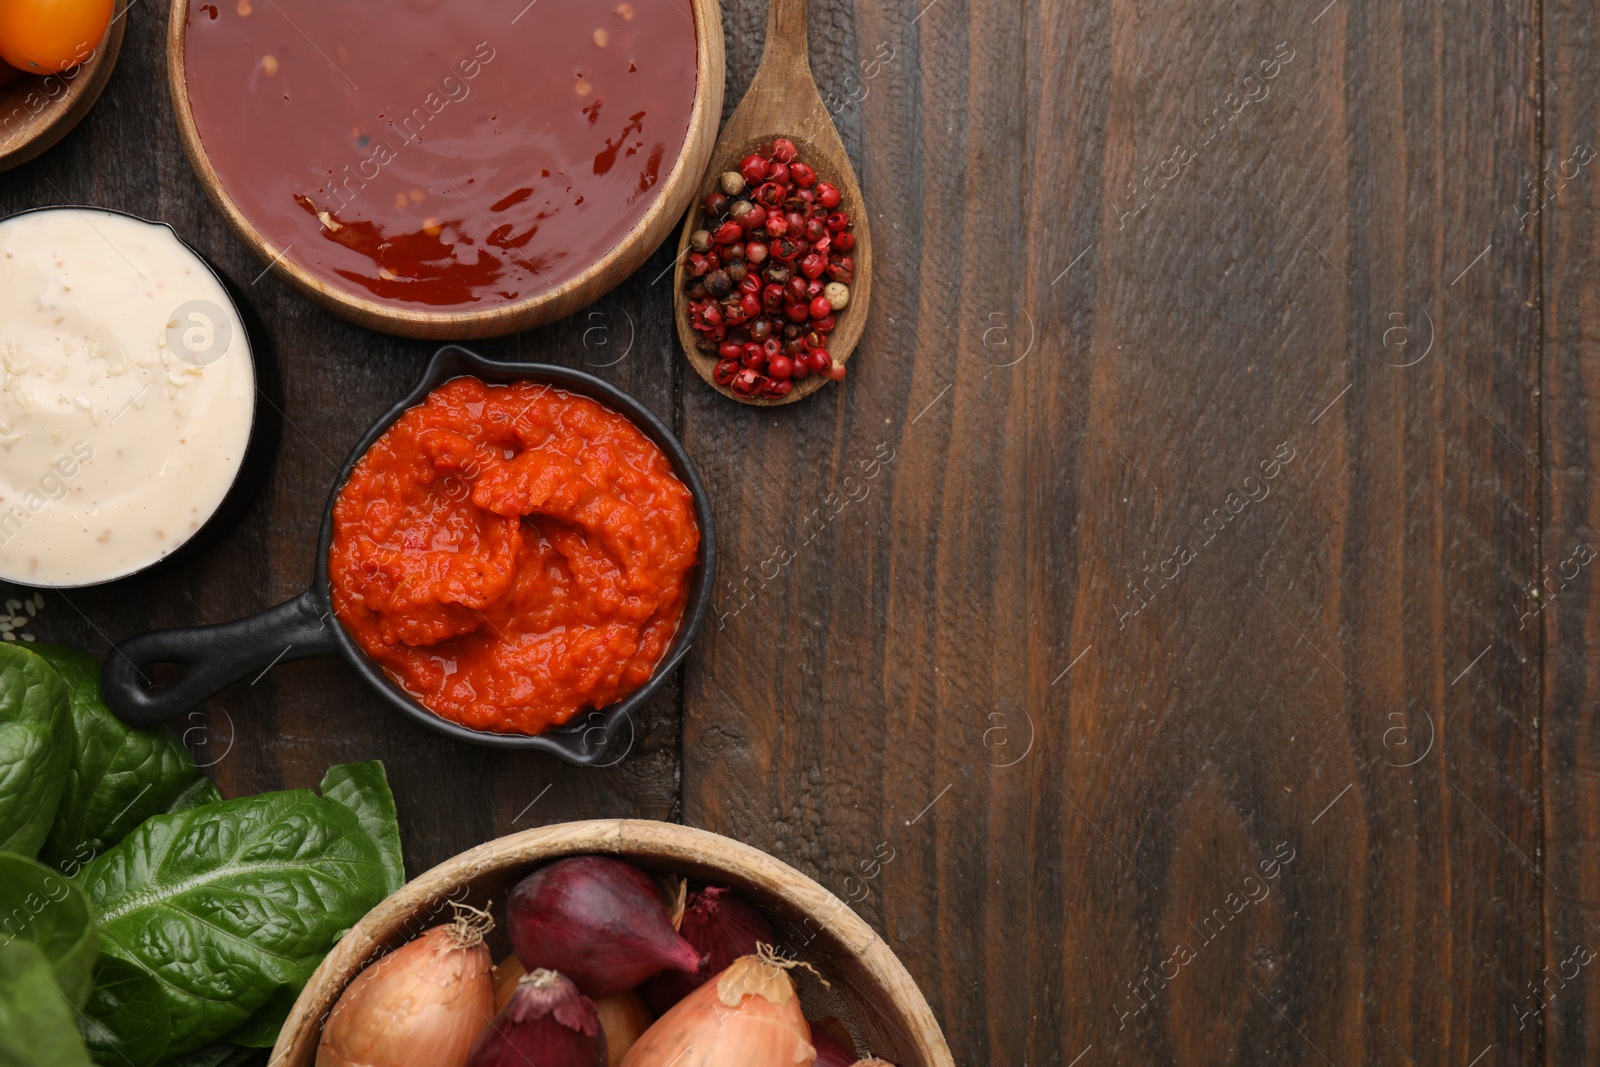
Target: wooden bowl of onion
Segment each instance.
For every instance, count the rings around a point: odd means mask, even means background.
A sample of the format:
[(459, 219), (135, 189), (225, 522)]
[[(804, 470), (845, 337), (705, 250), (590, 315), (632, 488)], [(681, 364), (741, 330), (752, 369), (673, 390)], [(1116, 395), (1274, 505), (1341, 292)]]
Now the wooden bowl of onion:
[(768, 1067), (953, 1067), (952, 1055), (923, 995), (882, 939), (842, 901), (805, 875), (765, 853), (722, 836), (680, 825), (639, 820), (596, 820), (551, 825), (491, 841), (433, 868), (381, 903), (344, 936), (311, 977), (280, 1032), (270, 1067)]

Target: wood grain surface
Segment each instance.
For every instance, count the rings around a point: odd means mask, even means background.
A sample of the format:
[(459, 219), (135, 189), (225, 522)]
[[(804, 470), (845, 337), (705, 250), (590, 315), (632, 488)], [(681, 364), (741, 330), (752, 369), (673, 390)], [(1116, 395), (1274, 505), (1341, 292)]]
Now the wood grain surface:
[(1600, 547), (1600, 484), (1594, 476), (1600, 437), (1600, 279), (1593, 262), (1600, 233), (1595, 214), (1600, 195), (1594, 166), (1578, 162), (1600, 151), (1600, 132), (1594, 125), (1600, 100), (1600, 77), (1591, 58), (1600, 50), (1600, 20), (1593, 5), (1560, 1), (1544, 5), (1544, 64), (1559, 88), (1546, 97), (1540, 167), (1529, 169), (1523, 209), (1541, 207), (1534, 219), (1543, 250), (1542, 278), (1544, 345), (1542, 356), (1543, 436), (1538, 458), (1541, 469), (1541, 568), (1536, 580), (1540, 597), (1523, 602), (1534, 619), (1529, 628), (1543, 640), (1542, 682), (1543, 876), (1540, 881), (1545, 922), (1543, 969), (1520, 991), (1530, 995), (1550, 1063), (1590, 1063), (1600, 1059), (1600, 980), (1579, 962), (1600, 949), (1600, 730), (1600, 601), (1591, 559)]
[[(227, 795), (316, 783), (328, 762), (378, 757), (390, 768), (413, 874), (490, 838), (559, 820), (609, 816), (671, 818), (764, 848), (853, 904), (921, 984), (960, 1064), (1578, 1064), (1600, 1059), (1600, 729), (1600, 602), (1589, 557), (1600, 552), (1597, 214), (1600, 15), (1580, 0), (1450, 0), (1446, 3), (895, 0), (871, 5), (812, 0), (810, 63), (861, 179), (876, 248), (872, 314), (845, 383), (778, 411), (729, 403), (690, 374), (675, 345), (668, 248), (590, 310), (479, 350), (588, 368), (637, 395), (678, 429), (712, 493), (722, 558), (715, 610), (679, 684), (655, 702), (624, 761), (598, 773), (449, 743), (388, 714), (337, 661), (284, 665), (177, 724)], [(164, 11), (134, 5), (120, 63), (100, 104), (53, 152), (0, 178), (0, 213), (51, 203), (95, 203), (170, 222), (244, 292), (283, 363), (286, 428), (274, 473), (243, 523), (196, 563), (94, 592), (48, 594), (37, 633), (97, 650), (140, 628), (236, 618), (301, 590), (334, 466), (372, 418), (405, 389), (432, 345), (360, 331), (301, 300), (228, 233), (185, 162), (164, 87)], [(762, 54), (766, 5), (724, 2), (730, 112)]]

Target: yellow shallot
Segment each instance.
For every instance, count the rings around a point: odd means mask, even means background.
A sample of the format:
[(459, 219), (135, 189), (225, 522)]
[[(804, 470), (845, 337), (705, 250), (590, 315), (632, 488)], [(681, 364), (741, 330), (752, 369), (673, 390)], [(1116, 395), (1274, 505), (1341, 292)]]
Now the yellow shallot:
[(595, 1005), (607, 1039), (608, 1067), (619, 1067), (629, 1050), (653, 1023), (654, 1017), (640, 995), (631, 991), (595, 1000)]
[(483, 937), (494, 924), (488, 913), (458, 905), (455, 922), (435, 927), (368, 966), (347, 987), (330, 1014), (319, 1043), (315, 1067), (464, 1067), (475, 1036), (494, 1018), (494, 986), (490, 976), (492, 959)]
[(813, 1067), (817, 1054), (789, 970), (799, 964), (779, 958), (770, 946), (760, 945), (756, 954), (738, 958), (719, 975), (694, 990), (646, 1030), (622, 1060), (624, 1067)]

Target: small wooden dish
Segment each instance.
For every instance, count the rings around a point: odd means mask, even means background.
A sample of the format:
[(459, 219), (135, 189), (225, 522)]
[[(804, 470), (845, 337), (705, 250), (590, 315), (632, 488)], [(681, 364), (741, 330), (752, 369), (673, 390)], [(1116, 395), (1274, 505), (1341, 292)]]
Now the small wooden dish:
[(831, 380), (817, 373), (797, 382), (787, 395), (777, 399), (743, 396), (714, 381), (717, 357), (699, 351), (698, 336), (689, 324), (684, 284), (691, 234), (705, 226), (703, 198), (718, 187), (721, 173), (737, 169), (742, 158), (780, 136), (789, 138), (797, 148), (799, 159), (814, 167), (819, 179), (834, 183), (841, 192), (840, 209), (850, 216), (856, 266), (849, 305), (839, 313), (835, 330), (828, 337), (828, 348), (836, 363), (846, 364), (865, 328), (871, 292), (872, 261), (870, 231), (866, 207), (855, 171), (813, 77), (808, 54), (808, 0), (771, 0), (763, 55), (748, 91), (724, 128), (711, 155), (712, 169), (706, 174), (680, 235), (674, 282), (674, 312), (680, 341), (691, 365), (706, 382), (723, 395), (754, 406), (775, 406), (792, 403), (812, 394)]
[(89, 59), (68, 71), (45, 76), (29, 75), (0, 89), (0, 171), (5, 171), (32, 160), (55, 145), (78, 124), (101, 95), (116, 64), (125, 31), (127, 0), (117, 0), (111, 23)]
[[(561, 856), (589, 853), (613, 854), (654, 872), (672, 872), (740, 889), (764, 910), (791, 952), (823, 972), (866, 1048), (900, 1067), (953, 1067), (952, 1055), (924, 997), (890, 949), (844, 902), (780, 860), (731, 839), (681, 825), (641, 820), (593, 820), (551, 825), (494, 840), (463, 853), (416, 878), (371, 911), (343, 937), (311, 977), (284, 1024), (270, 1060), (272, 1067), (313, 1067), (322, 1022), (350, 981), (370, 962), (425, 930), (451, 918), (450, 899), (488, 908), (503, 920), (505, 892), (534, 867)], [(801, 978), (802, 994), (820, 983)]]
[(318, 279), (285, 256), (248, 221), (227, 192), (205, 152), (189, 101), (185, 69), (186, 23), (191, 0), (173, 0), (168, 30), (168, 75), (182, 145), (206, 194), (234, 232), (266, 265), (274, 265), (297, 291), (327, 310), (367, 328), (406, 337), (460, 340), (503, 335), (528, 329), (565, 316), (595, 301), (633, 273), (666, 239), (688, 205), (708, 161), (722, 111), (725, 76), (725, 48), (719, 0), (691, 0), (697, 43), (697, 80), (688, 133), (683, 148), (655, 201), (627, 237), (578, 276), (536, 296), (480, 310), (429, 311), (362, 298)]

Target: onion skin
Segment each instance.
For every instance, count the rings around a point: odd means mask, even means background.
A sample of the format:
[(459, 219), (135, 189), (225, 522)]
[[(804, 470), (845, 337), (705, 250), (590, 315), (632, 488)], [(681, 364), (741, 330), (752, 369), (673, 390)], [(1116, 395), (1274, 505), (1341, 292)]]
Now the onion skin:
[(465, 1067), (472, 1042), (493, 1012), (492, 958), (479, 931), (459, 923), (433, 928), (368, 966), (345, 990), (331, 1012), (319, 1042), (315, 1067)]
[(754, 905), (729, 889), (709, 885), (690, 895), (679, 928), (679, 934), (706, 957), (705, 963), (695, 972), (667, 971), (651, 979), (644, 987), (645, 998), (656, 1014), (662, 1014), (714, 975), (720, 974), (738, 958), (756, 953), (758, 943), (776, 944), (778, 939), (769, 921)]
[(607, 1067), (607, 1042), (594, 1004), (564, 976), (541, 968), (523, 976), (506, 1007), (477, 1037), (471, 1047), (466, 1067)]
[(689, 994), (646, 1031), (623, 1059), (621, 1067), (813, 1067), (817, 1056), (793, 983), (785, 970), (755, 956), (745, 956)]
[(668, 969), (694, 971), (702, 957), (672, 926), (669, 910), (655, 881), (627, 863), (601, 856), (577, 856), (553, 862), (527, 876), (512, 889), (507, 904), (509, 933), (518, 958), (528, 970), (547, 969), (566, 975), (582, 993), (592, 998), (611, 996), (632, 989), (651, 976)]
[(619, 1067), (626, 1054), (648, 1028), (653, 1024), (655, 1017), (638, 994), (632, 991), (598, 999), (595, 1004), (607, 1042), (608, 1067)]

